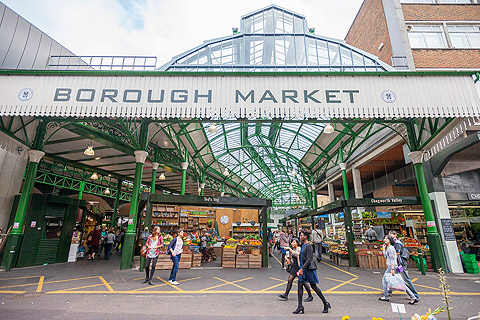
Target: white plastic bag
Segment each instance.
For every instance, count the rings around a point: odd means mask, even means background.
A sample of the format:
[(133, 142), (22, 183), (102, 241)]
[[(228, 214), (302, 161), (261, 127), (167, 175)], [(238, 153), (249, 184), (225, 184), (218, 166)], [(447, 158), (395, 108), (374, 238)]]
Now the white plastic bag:
[(393, 275), (390, 273), (388, 273), (384, 276), (386, 277), (386, 281), (388, 285), (389, 290), (395, 290), (402, 291), (406, 291), (406, 286), (404, 281), (400, 274), (397, 274)]

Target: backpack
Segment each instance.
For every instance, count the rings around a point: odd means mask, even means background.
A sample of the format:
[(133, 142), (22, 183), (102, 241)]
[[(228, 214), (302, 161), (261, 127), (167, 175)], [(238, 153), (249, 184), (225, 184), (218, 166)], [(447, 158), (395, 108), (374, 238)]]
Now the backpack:
[(403, 243), (399, 240), (397, 238), (397, 244), (398, 242), (401, 246), (401, 248), (399, 252), (400, 253), (399, 258), (399, 260), (400, 264), (405, 265), (407, 265), (408, 261), (409, 257), (410, 259), (410, 254), (407, 248), (405, 248)]

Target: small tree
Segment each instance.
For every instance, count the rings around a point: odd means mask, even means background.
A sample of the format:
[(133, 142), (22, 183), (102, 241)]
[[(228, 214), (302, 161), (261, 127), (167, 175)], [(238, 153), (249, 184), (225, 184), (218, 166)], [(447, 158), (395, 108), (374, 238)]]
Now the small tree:
[(450, 305), (452, 302), (449, 295), (450, 290), (450, 286), (448, 285), (447, 280), (445, 273), (441, 268), (438, 269), (439, 272), (440, 288), (442, 291), (442, 297), (443, 295), (442, 301), (444, 302), (448, 316), (448, 319), (451, 320), (450, 309), (451, 309)]

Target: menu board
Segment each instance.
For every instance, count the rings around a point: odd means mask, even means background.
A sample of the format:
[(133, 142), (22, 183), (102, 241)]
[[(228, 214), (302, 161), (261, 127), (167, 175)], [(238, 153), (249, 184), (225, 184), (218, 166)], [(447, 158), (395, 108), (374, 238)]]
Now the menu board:
[(440, 218), (442, 227), (445, 240), (446, 241), (456, 241), (456, 239), (451, 219), (441, 219)]

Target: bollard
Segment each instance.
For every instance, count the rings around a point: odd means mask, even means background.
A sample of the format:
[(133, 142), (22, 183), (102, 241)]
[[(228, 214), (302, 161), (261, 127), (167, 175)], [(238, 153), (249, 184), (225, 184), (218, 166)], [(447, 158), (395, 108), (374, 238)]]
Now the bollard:
[(418, 254), (420, 266), (421, 271), (422, 275), (426, 275), (424, 265), (423, 253), (421, 249), (416, 249), (418, 250)]

